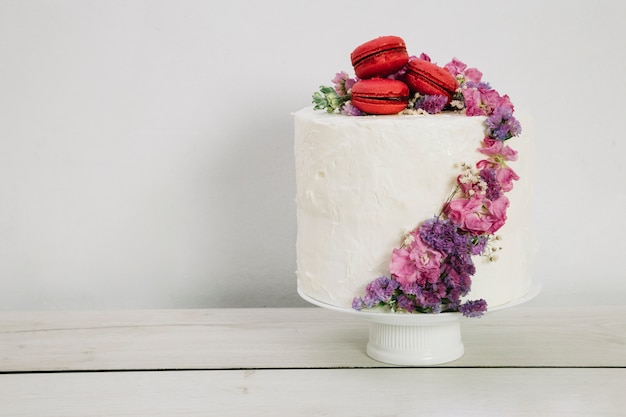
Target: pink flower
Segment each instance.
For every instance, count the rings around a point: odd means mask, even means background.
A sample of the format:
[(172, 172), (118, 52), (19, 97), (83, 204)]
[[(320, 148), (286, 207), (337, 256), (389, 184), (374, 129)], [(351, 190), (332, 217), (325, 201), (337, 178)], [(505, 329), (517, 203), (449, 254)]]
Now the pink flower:
[(415, 283), (423, 287), (427, 282), (433, 283), (438, 280), (440, 273), (440, 262), (443, 257), (442, 253), (431, 248), (427, 244), (423, 242), (418, 233), (414, 232), (412, 235), (414, 239), (412, 243), (407, 247), (393, 250), (390, 266), (390, 272), (401, 285), (409, 285)]
[(480, 83), (475, 86), (464, 88), (462, 92), (464, 97), (467, 110), (466, 111), (466, 115), (471, 116), (479, 116), (481, 115), (488, 116), (492, 115), (497, 108), (506, 108), (513, 112), (514, 108), (508, 95), (500, 96), (496, 90), (490, 88), (487, 84)]
[(489, 137), (485, 137), (483, 142), (483, 146), (477, 150), (486, 155), (494, 157), (498, 157), (503, 161), (517, 161), (518, 152), (513, 149), (507, 145), (505, 146), (503, 141), (499, 141)]
[(516, 161), (519, 153), (507, 145), (503, 142), (488, 137), (484, 139), (483, 146), (477, 150), (490, 157), (486, 160), (482, 160), (477, 163), (477, 169), (493, 168), (495, 172), (497, 181), (499, 182), (503, 192), (509, 192), (513, 187), (513, 182), (520, 179), (519, 175), (511, 168), (506, 163), (506, 161)]
[(510, 192), (513, 188), (513, 181), (516, 181), (520, 179), (519, 175), (511, 168), (508, 166), (503, 166), (505, 167), (495, 168), (496, 178), (500, 184), (502, 192)]
[(419, 59), (426, 60), (424, 61), (431, 62), (431, 58), (426, 54), (422, 52), (419, 57)]
[(456, 58), (453, 58), (451, 62), (447, 63), (444, 67), (445, 68), (454, 76), (456, 77), (457, 75), (462, 74), (465, 69), (468, 66)]
[(481, 97), (480, 93), (477, 88), (466, 88), (462, 90), (462, 92), (464, 98), (467, 116), (485, 116), (486, 114), (485, 109), (481, 105)]
[(506, 220), (506, 211), (510, 202), (504, 195), (493, 201), (487, 199), (480, 196), (475, 196), (471, 198), (461, 198), (451, 201), (446, 208), (446, 213), (451, 221), (463, 229), (475, 234), (493, 234), (502, 227)]
[(475, 68), (467, 68), (467, 65), (462, 62), (456, 58), (453, 58), (452, 61), (444, 66), (453, 76), (463, 75), (465, 82), (480, 83), (482, 76), (482, 72)]
[(356, 83), (356, 79), (350, 77), (344, 70), (335, 74), (335, 77), (331, 81), (333, 82), (335, 91), (340, 95), (345, 95), (349, 93), (353, 85)]
[(463, 74), (466, 81), (467, 82), (479, 83), (481, 80), (482, 76), (482, 72), (475, 68), (468, 68)]
[(471, 116), (490, 116), (501, 101), (501, 98), (496, 90), (489, 89), (481, 87), (465, 88), (462, 92), (465, 100), (466, 108), (466, 115)]

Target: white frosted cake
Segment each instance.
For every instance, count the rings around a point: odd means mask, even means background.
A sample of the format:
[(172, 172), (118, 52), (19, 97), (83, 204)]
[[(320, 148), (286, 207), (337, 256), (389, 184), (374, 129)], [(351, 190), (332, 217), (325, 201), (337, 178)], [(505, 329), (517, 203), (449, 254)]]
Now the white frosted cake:
[(441, 68), (426, 55), (409, 57), (403, 39), (387, 35), (358, 46), (350, 56), (357, 74), (368, 78), (351, 78), (344, 71), (336, 74), (333, 87), (322, 86), (313, 96), (314, 106), (295, 112), (295, 149), (297, 198), (297, 289), (303, 297), (317, 304), (347, 309), (415, 313), (459, 312), (468, 317), (480, 317), (486, 310), (522, 299), (532, 288), (530, 269), (535, 248), (531, 219), (534, 149), (531, 118), (517, 115), (508, 95), (501, 95), (482, 79), (482, 73), (455, 59)]
[[(402, 237), (420, 222), (437, 214), (453, 188), (462, 163), (473, 164), (484, 157), (477, 149), (484, 134), (486, 116), (469, 117), (459, 114), (434, 114), (366, 116), (355, 117), (315, 110), (310, 107), (295, 113), (295, 148), (297, 195), (297, 284), (300, 293), (323, 303), (339, 307), (351, 308), (354, 298), (365, 293), (365, 287), (372, 280), (389, 273), (390, 254), (402, 243)], [(532, 176), (534, 155), (531, 121), (526, 117), (519, 117), (524, 132), (514, 140), (520, 158), (512, 164), (520, 179), (507, 195), (510, 201), (506, 224), (495, 234), (499, 237), (496, 261), (483, 256), (474, 257), (476, 271), (472, 279), (471, 298), (484, 298), (491, 308), (523, 297), (531, 288), (530, 263), (535, 249), (531, 221)]]

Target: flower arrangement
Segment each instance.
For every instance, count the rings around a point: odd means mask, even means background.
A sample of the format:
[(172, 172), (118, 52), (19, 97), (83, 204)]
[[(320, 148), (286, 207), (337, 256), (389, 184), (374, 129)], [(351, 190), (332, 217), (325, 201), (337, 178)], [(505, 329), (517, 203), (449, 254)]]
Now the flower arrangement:
[[(438, 215), (424, 221), (406, 234), (400, 247), (392, 250), (388, 276), (381, 276), (367, 284), (364, 296), (354, 298), (352, 305), (355, 310), (380, 308), (395, 312), (424, 313), (459, 312), (468, 317), (479, 317), (488, 309), (486, 300), (462, 300), (468, 295), (476, 269), (472, 257), (484, 256), (493, 261), (498, 250), (496, 232), (506, 223), (509, 201), (505, 194), (513, 188), (513, 182), (520, 178), (507, 163), (517, 159), (517, 152), (507, 145), (507, 141), (521, 133), (521, 125), (513, 115), (514, 107), (507, 95), (501, 95), (486, 82), (482, 81), (482, 73), (475, 68), (470, 68), (456, 58), (444, 66), (457, 80), (459, 87), (452, 98), (415, 93), (403, 114), (434, 114), (444, 111), (451, 111), (471, 116), (485, 116), (485, 134), (477, 151), (484, 157), (473, 165), (463, 163), (454, 188), (442, 206)], [(334, 87), (323, 86), (313, 96), (314, 109), (352, 116), (365, 115), (350, 103), (351, 87), (359, 80), (339, 71), (332, 80)], [(387, 78), (401, 79), (403, 74), (401, 70)], [(418, 59), (431, 60), (427, 55), (422, 54)]]

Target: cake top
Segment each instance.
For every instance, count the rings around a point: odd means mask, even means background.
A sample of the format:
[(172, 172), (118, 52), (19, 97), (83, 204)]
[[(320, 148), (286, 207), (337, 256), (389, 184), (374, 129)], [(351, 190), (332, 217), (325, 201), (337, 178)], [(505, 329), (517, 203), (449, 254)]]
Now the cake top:
[(462, 162), (455, 186), (435, 217), (421, 221), (403, 236), (403, 243), (390, 254), (389, 276), (372, 277), (363, 296), (354, 298), (353, 308), (357, 310), (377, 308), (393, 312), (424, 313), (459, 312), (468, 317), (480, 317), (487, 309), (486, 299), (471, 300), (466, 298), (470, 292), (472, 277), (476, 270), (472, 258), (479, 255), (495, 261), (499, 249), (497, 232), (506, 222), (509, 203), (506, 193), (510, 191), (519, 177), (507, 163), (517, 160), (517, 152), (506, 143), (521, 132), (521, 125), (514, 116), (514, 106), (507, 95), (501, 95), (482, 79), (482, 73), (455, 58), (442, 67), (432, 62), (428, 55), (408, 56), (404, 40), (396, 36), (385, 36), (360, 44), (350, 56), (357, 76), (350, 77), (345, 71), (338, 72), (332, 80), (333, 86), (321, 86), (320, 91), (313, 94), (314, 109), (355, 117), (371, 117), (375, 115), (417, 114), (427, 116), (440, 113), (485, 117), (485, 130), (477, 133), (477, 161)]
[(409, 56), (406, 50), (404, 41), (398, 36), (382, 36), (358, 46), (350, 55), (356, 74), (368, 74), (368, 78), (351, 77), (346, 71), (339, 71), (332, 80), (332, 86), (321, 86), (319, 91), (313, 94), (314, 109), (351, 116), (391, 114), (436, 114), (442, 112), (453, 112), (473, 116), (487, 116), (487, 135), (498, 140), (507, 140), (521, 133), (521, 126), (513, 115), (514, 107), (508, 95), (501, 95), (482, 79), (482, 72), (454, 58), (442, 67), (432, 62), (430, 57), (423, 52), (418, 56)]

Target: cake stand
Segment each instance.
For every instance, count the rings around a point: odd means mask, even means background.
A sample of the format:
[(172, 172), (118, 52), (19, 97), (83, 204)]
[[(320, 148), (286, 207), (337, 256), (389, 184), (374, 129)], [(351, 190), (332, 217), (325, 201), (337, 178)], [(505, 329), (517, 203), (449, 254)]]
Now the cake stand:
[[(305, 300), (312, 304), (328, 309), (348, 314), (352, 314), (369, 322), (369, 337), (366, 349), (368, 356), (380, 362), (397, 365), (412, 366), (423, 366), (440, 364), (456, 360), (464, 354), (464, 347), (461, 334), (461, 319), (465, 319), (461, 313), (453, 312), (435, 314), (407, 313), (395, 313), (380, 311), (358, 311), (328, 304), (313, 298), (298, 290), (299, 295)], [(516, 300), (489, 309), (484, 315), (521, 304), (535, 297), (540, 291), (540, 284), (534, 284), (526, 295)]]

